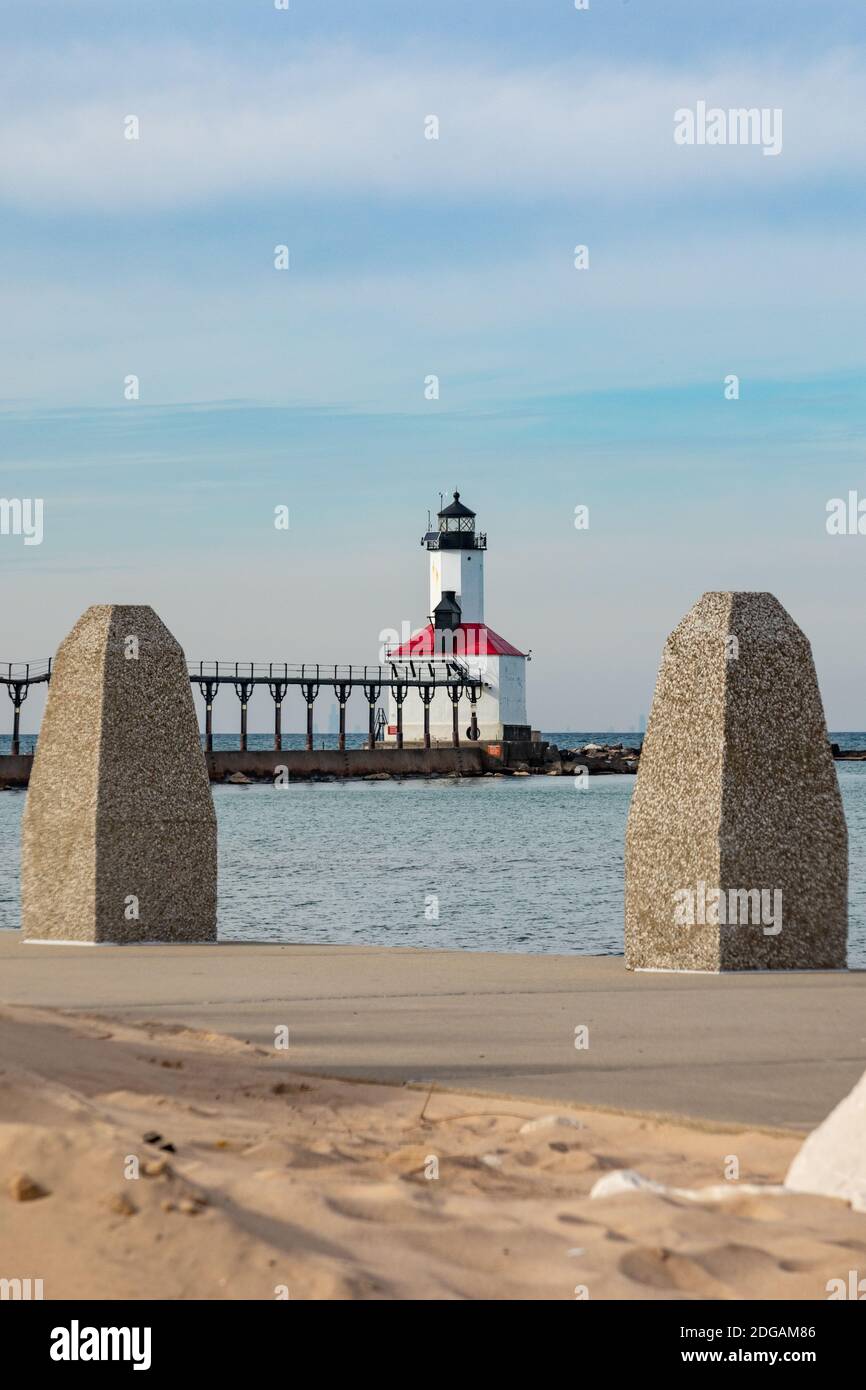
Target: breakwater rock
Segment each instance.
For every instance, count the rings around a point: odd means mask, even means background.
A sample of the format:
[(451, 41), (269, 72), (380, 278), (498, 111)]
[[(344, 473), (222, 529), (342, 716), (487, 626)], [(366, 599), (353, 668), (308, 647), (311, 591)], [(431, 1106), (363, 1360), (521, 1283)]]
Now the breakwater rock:
[(600, 744), (590, 743), (574, 749), (559, 749), (559, 756), (563, 774), (576, 774), (579, 768), (586, 767), (590, 775), (597, 774), (633, 774), (637, 772), (641, 751), (639, 747), (620, 744)]

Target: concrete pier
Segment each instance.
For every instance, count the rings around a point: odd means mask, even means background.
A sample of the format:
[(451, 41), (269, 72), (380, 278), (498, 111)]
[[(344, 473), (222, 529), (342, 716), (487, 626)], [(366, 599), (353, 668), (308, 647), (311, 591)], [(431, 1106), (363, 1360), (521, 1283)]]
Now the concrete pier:
[[(497, 771), (512, 772), (518, 769), (542, 770), (549, 762), (546, 743), (522, 741), (496, 744), (462, 744), (457, 748), (447, 746), (394, 748), (348, 749), (217, 750), (205, 753), (205, 762), (211, 782), (221, 782), (238, 772), (254, 780), (273, 779), (285, 768), (291, 780), (321, 777), (357, 778), (385, 774), (396, 777), (453, 776), (478, 776)], [(22, 788), (28, 785), (33, 763), (33, 755), (0, 755), (0, 788)]]

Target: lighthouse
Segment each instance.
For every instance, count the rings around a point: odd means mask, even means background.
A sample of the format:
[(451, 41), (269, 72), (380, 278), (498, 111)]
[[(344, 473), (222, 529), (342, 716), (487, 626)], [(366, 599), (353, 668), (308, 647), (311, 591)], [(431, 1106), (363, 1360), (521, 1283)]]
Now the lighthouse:
[[(470, 721), (468, 700), (461, 701), (461, 737), (493, 741), (529, 739), (532, 734), (526, 716), (526, 666), (529, 656), (486, 625), (484, 613), (484, 563), (488, 537), (476, 530), (476, 515), (454, 491), (452, 501), (438, 512), (436, 529), (427, 531), (420, 542), (427, 552), (429, 571), (429, 612), (427, 625), (412, 634), (409, 640), (387, 652), (388, 660), (396, 667), (422, 676), (432, 671), (459, 673), (479, 688), (475, 722)], [(451, 744), (453, 735), (453, 705), (447, 689), (440, 687), (433, 694), (429, 715), (431, 743)], [(402, 723), (404, 743), (419, 743), (423, 741), (424, 713), (422, 697), (417, 687), (408, 689), (403, 706)], [(396, 735), (396, 702), (390, 694), (387, 741), (393, 742)]]

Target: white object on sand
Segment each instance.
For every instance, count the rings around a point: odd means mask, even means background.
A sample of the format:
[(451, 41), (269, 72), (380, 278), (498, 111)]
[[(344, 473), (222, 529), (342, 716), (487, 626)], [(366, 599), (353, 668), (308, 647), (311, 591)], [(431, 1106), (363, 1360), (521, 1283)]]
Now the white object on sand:
[(663, 1195), (668, 1191), (664, 1185), (644, 1177), (634, 1170), (616, 1170), (597, 1180), (590, 1193), (590, 1198), (602, 1198), (640, 1191), (648, 1191)]
[(732, 1182), (695, 1189), (672, 1187), (647, 1178), (633, 1170), (616, 1170), (599, 1179), (594, 1185), (590, 1193), (590, 1198), (604, 1198), (631, 1193), (647, 1192), (663, 1197), (694, 1201), (717, 1201), (726, 1200), (733, 1196), (782, 1195), (787, 1189), (778, 1185), (767, 1185)]
[(854, 1211), (866, 1211), (866, 1072), (852, 1090), (805, 1140), (790, 1167), (785, 1180), (786, 1190), (842, 1199), (850, 1203)]
[(527, 1134), (552, 1128), (559, 1127), (584, 1128), (583, 1124), (575, 1118), (565, 1114), (549, 1114), (526, 1121), (519, 1129), (519, 1134)]

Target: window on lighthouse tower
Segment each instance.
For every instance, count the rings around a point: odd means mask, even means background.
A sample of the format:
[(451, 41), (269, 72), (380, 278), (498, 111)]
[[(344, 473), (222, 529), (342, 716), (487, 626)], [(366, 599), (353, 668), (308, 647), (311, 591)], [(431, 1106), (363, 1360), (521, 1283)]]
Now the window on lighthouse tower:
[(460, 491), (455, 491), (453, 495), (453, 502), (439, 513), (439, 532), (459, 533), (457, 532), (471, 533), (475, 531), (475, 513), (460, 502)]

